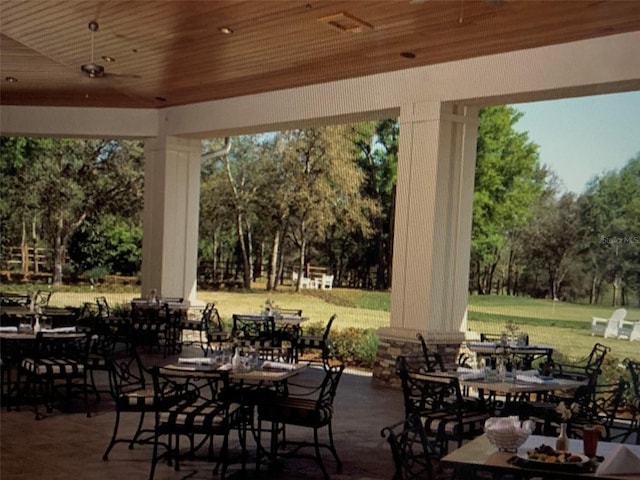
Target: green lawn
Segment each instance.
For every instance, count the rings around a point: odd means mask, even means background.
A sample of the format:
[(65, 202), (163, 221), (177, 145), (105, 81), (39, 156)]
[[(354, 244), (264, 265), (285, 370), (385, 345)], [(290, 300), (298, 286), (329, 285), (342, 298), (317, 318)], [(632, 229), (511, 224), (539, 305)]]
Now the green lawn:
[[(590, 329), (592, 316), (609, 317), (615, 308), (611, 307), (574, 304), (518, 297), (498, 296), (473, 296), (469, 299), (468, 328), (474, 332), (501, 333), (507, 320), (513, 320), (520, 330), (529, 334), (531, 343), (552, 344), (562, 355), (575, 360), (585, 356), (596, 341), (612, 347), (612, 354), (619, 359), (626, 357), (640, 359), (640, 342), (592, 337)], [(215, 302), (224, 318), (229, 318), (234, 313), (261, 311), (268, 299), (283, 308), (299, 308), (315, 323), (324, 324), (334, 312), (339, 316), (333, 326), (339, 330), (347, 327), (376, 328), (389, 325), (390, 293), (338, 288), (328, 291), (306, 291), (296, 293), (286, 286), (276, 293), (263, 291), (258, 285), (253, 292), (199, 291), (198, 298), (206, 302)], [(54, 306), (77, 305), (85, 301), (91, 301), (100, 293), (85, 288), (84, 290), (58, 291), (53, 295), (51, 302)], [(132, 297), (138, 296), (137, 290), (104, 292), (111, 304), (128, 303)], [(627, 319), (640, 320), (640, 308), (628, 308)]]

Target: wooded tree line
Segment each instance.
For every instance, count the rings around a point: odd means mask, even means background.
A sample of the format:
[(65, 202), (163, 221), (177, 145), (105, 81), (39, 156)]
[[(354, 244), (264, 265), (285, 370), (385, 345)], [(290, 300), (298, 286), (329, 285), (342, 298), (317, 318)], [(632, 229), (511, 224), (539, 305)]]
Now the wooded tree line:
[(616, 305), (640, 304), (640, 152), (618, 171), (613, 170), (592, 179), (583, 194), (564, 192), (560, 182), (552, 171), (540, 164), (537, 146), (529, 141), (527, 134), (516, 132), (515, 125), (522, 114), (510, 107), (493, 107), (481, 110), (475, 181), (470, 279), (470, 292), (481, 294), (529, 295), (533, 297)]
[[(200, 258), (212, 263), (215, 280), (231, 275), (221, 265), (242, 264), (242, 284), (248, 289), (255, 277), (266, 276), (268, 290), (276, 289), (285, 276), (283, 271), (305, 273), (305, 264), (327, 267), (339, 284), (365, 288), (386, 289), (390, 287), (393, 213), (397, 164), (398, 127), (395, 120), (297, 130), (233, 138), (229, 154), (204, 162), (203, 167), (200, 233)], [(219, 142), (211, 141), (204, 148), (217, 150)], [(369, 278), (372, 270), (376, 272), (375, 279)]]
[[(275, 289), (291, 269), (303, 271), (306, 263), (329, 268), (340, 284), (363, 288), (387, 289), (391, 287), (394, 209), (399, 128), (395, 119), (373, 122), (233, 137), (228, 154), (208, 158), (206, 153), (221, 148), (222, 138), (203, 142), (199, 251), (200, 259), (210, 265), (217, 280), (239, 273), (239, 281), (246, 287), (257, 277), (267, 278), (267, 289)], [(640, 153), (623, 168), (593, 179), (584, 194), (564, 193), (553, 172), (540, 163), (537, 145), (515, 127), (521, 114), (510, 106), (481, 109), (476, 164), (469, 291), (481, 294), (504, 294), (626, 304), (640, 300)], [(62, 279), (62, 253), (69, 252), (66, 273), (83, 273), (94, 278), (107, 273), (136, 274), (140, 266), (143, 165), (142, 144), (134, 141), (2, 138), (0, 157), (2, 173), (0, 207), (3, 246), (27, 245), (51, 248), (56, 283)]]

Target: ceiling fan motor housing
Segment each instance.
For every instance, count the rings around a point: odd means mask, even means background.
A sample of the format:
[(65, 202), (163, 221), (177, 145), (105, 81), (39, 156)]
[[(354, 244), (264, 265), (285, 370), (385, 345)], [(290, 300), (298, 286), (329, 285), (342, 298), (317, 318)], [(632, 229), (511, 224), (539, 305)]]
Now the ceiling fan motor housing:
[(83, 64), (81, 67), (81, 71), (87, 75), (91, 78), (103, 77), (105, 72), (104, 71), (104, 67), (98, 64), (92, 63), (87, 64)]

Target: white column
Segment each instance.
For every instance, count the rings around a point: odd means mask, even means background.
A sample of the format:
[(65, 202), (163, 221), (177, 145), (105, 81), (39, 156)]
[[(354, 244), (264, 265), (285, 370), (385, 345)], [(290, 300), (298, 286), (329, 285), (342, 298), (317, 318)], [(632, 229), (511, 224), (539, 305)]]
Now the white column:
[(438, 342), (447, 342), (462, 339), (466, 326), (466, 317), (474, 173), (477, 131), (477, 109), (439, 102), (411, 104), (401, 107), (400, 120), (400, 138), (397, 188), (391, 316), (391, 328), (380, 330), (381, 336), (414, 339), (416, 330), (426, 333), (428, 339)]
[(150, 289), (156, 288), (162, 297), (181, 297), (192, 305), (196, 302), (199, 204), (201, 157), (201, 143), (199, 139), (160, 136), (145, 141), (145, 166), (144, 211), (143, 223), (144, 227), (142, 269), (142, 294), (147, 295)]

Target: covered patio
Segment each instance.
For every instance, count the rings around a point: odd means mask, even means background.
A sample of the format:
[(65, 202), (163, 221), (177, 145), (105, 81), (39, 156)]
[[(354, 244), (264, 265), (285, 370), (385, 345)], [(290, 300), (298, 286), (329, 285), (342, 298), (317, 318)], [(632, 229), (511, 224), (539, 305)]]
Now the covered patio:
[[(477, 117), (480, 106), (638, 90), (640, 81), (640, 3), (619, 1), (596, 2), (445, 1), (319, 2), (210, 2), (142, 2), (2, 1), (2, 90), (0, 113), (1, 135), (141, 138), (145, 143), (145, 181), (142, 294), (155, 288), (162, 297), (184, 298), (191, 305), (199, 304), (196, 277), (202, 139), (381, 118), (399, 118), (400, 136), (393, 260), (391, 327), (380, 330), (380, 337), (392, 343), (410, 341), (421, 331), (427, 340), (455, 352), (465, 336)], [(394, 346), (381, 354), (387, 368), (393, 363)]]
[[(143, 139), (145, 147), (145, 183), (142, 294), (156, 287), (162, 297), (184, 298), (190, 305), (199, 305), (196, 277), (202, 139), (384, 118), (397, 118), (401, 126), (394, 239), (391, 327), (381, 329), (378, 378), (392, 377), (395, 359), (407, 344), (417, 348), (416, 332), (454, 357), (465, 339), (472, 205), (478, 112), (481, 106), (640, 90), (640, 3), (623, 1), (413, 1), (241, 2), (225, 1), (196, 2), (2, 1), (0, 127), (2, 136), (40, 136)], [(96, 406), (99, 414), (87, 419), (85, 414), (55, 415), (36, 423), (30, 410), (1, 414), (2, 475), (12, 479), (51, 478), (147, 478), (150, 454), (146, 446), (116, 449), (107, 463), (101, 458), (113, 424), (112, 406), (106, 399)], [(338, 391), (335, 422), (337, 448), (346, 467), (336, 479), (381, 479), (392, 477), (391, 455), (379, 429), (403, 418), (402, 393), (364, 376), (347, 373)], [(211, 478), (211, 468), (185, 465), (179, 473), (163, 465), (157, 471), (156, 479)], [(278, 478), (321, 478), (314, 465), (295, 461)], [(87, 78), (82, 67), (99, 63), (109, 75)], [(87, 25), (93, 20), (101, 25), (92, 37)], [(101, 46), (95, 57), (90, 41)], [(106, 57), (112, 55), (117, 61), (112, 68)]]

